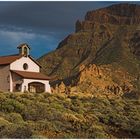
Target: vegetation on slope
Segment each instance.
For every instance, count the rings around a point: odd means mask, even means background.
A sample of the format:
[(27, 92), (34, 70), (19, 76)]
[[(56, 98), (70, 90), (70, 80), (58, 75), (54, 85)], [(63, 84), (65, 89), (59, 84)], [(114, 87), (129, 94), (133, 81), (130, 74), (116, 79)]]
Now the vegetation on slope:
[(64, 95), (66, 94), (54, 94), (56, 95), (45, 93), (39, 94), (23, 93), (0, 93), (0, 138), (140, 138), (140, 100), (134, 96), (133, 98), (119, 97), (106, 98), (89, 96), (82, 96), (82, 94)]

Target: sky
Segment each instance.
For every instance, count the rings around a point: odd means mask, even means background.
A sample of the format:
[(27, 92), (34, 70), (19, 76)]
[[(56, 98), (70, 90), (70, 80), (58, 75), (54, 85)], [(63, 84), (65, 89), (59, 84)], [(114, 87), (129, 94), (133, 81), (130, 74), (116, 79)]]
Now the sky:
[[(38, 58), (43, 55), (51, 51), (56, 49), (58, 45), (64, 38), (70, 34), (75, 32), (75, 22), (78, 20), (84, 20), (84, 17), (87, 11), (93, 10), (115, 4), (121, 3), (122, 2), (108, 1), (110, 2), (104, 1), (97, 1), (99, 2), (93, 1), (82, 2), (78, 1), (79, 2), (73, 1), (69, 2), (63, 1), (64, 2), (46, 1), (39, 2), (35, 1), (29, 1), (31, 2), (25, 1), (19, 1), (11, 2), (5, 1), (0, 1), (0, 56), (13, 54), (18, 53), (17, 46), (22, 43), (26, 43), (31, 47), (31, 51), (30, 53), (33, 57)], [(140, 3), (138, 2), (132, 2), (135, 3)]]

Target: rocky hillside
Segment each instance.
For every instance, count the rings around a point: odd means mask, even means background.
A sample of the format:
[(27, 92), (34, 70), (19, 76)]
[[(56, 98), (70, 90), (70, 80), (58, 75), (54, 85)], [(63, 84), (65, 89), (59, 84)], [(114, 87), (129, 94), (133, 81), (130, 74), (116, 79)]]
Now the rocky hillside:
[[(140, 57), (140, 6), (133, 4), (117, 4), (119, 5), (114, 5), (104, 8), (92, 11), (87, 12), (86, 16), (84, 21), (77, 21), (75, 27), (76, 25), (75, 33), (68, 35), (64, 40), (60, 42), (56, 50), (47, 54), (43, 56), (38, 60), (41, 65), (44, 66), (44, 73), (55, 76), (58, 81), (62, 80), (66, 83), (67, 81), (71, 82), (71, 81), (76, 79), (77, 86), (81, 81), (90, 81), (95, 84), (92, 85), (98, 85), (101, 89), (101, 85), (103, 85), (103, 89), (110, 89), (110, 85), (115, 87), (120, 86), (123, 90), (123, 86), (127, 83), (127, 87), (137, 89), (139, 88), (139, 79)], [(96, 73), (90, 71), (89, 67), (94, 67), (96, 66), (103, 71), (101, 77), (95, 77)], [(83, 72), (88, 71), (85, 75), (83, 79)], [(91, 78), (91, 75), (94, 75), (94, 78)]]

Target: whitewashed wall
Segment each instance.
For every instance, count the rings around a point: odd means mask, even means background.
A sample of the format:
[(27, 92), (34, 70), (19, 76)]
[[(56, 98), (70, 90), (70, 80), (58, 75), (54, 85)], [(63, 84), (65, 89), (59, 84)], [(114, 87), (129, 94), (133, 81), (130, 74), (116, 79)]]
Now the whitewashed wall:
[(51, 93), (51, 90), (50, 85), (48, 80), (42, 80), (28, 79), (24, 79), (23, 81), (22, 88), (22, 92), (24, 92), (24, 90), (25, 86), (27, 91), (28, 87), (28, 84), (32, 82), (39, 82), (44, 84), (45, 86), (45, 92), (47, 92)]
[[(21, 71), (34, 72), (40, 72), (40, 67), (33, 61), (28, 57), (23, 57), (19, 59), (10, 64), (10, 70), (17, 70)], [(23, 64), (26, 63), (28, 64), (28, 69), (26, 70), (23, 69)]]

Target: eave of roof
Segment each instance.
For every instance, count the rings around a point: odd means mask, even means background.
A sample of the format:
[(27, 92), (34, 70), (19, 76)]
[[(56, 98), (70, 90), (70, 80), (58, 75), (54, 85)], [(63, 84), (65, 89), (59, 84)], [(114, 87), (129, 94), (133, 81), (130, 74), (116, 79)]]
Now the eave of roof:
[[(18, 59), (19, 59), (24, 56), (17, 54), (13, 54), (15, 55), (1, 56), (0, 57), (0, 65), (8, 65), (17, 60)], [(34, 58), (29, 55), (28, 57), (41, 68), (42, 67)]]
[(23, 56), (17, 55), (19, 54), (13, 54), (15, 55), (2, 56), (0, 56), (0, 65), (7, 65), (13, 62), (22, 57)]
[(29, 55), (28, 57), (33, 61), (41, 68), (42, 67), (33, 57)]
[(41, 73), (37, 72), (29, 72), (23, 71), (11, 70), (11, 72), (13, 72), (22, 77), (22, 78), (31, 79), (45, 80), (51, 80), (51, 77), (49, 77)]

